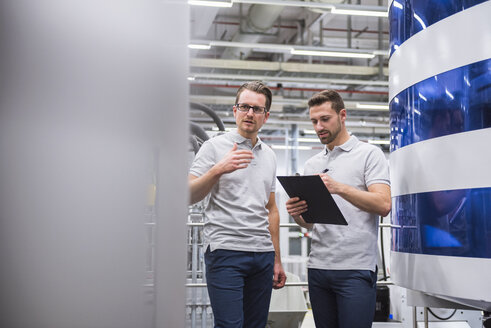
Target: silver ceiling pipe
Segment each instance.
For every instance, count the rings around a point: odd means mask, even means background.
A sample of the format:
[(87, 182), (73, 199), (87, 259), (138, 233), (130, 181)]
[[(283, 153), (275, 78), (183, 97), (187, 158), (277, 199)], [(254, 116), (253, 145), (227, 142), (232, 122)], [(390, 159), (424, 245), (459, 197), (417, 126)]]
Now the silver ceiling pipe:
[[(262, 36), (261, 33), (265, 33), (273, 27), (274, 23), (280, 15), (284, 7), (275, 5), (266, 5), (254, 4), (249, 7), (249, 10), (247, 16), (247, 22), (246, 26), (241, 26), (241, 28), (235, 35), (232, 41), (237, 42), (258, 43)], [(222, 56), (223, 59), (243, 59), (248, 57), (252, 49), (248, 48), (227, 48), (224, 52)]]

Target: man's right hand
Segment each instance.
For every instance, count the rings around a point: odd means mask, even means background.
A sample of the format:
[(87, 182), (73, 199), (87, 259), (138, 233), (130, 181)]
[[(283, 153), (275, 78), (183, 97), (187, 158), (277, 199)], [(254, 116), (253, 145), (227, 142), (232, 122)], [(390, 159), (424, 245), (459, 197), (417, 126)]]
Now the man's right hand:
[(188, 181), (189, 181), (190, 197), (190, 204), (193, 204), (203, 199), (209, 192), (222, 175), (240, 169), (246, 168), (254, 157), (252, 152), (249, 150), (237, 150), (237, 145), (235, 142), (232, 149), (217, 163), (209, 170), (206, 173), (199, 177), (189, 174)]
[(252, 151), (243, 149), (237, 151), (237, 145), (235, 142), (232, 148), (216, 165), (219, 169), (222, 174), (230, 173), (236, 170), (246, 168), (254, 157)]

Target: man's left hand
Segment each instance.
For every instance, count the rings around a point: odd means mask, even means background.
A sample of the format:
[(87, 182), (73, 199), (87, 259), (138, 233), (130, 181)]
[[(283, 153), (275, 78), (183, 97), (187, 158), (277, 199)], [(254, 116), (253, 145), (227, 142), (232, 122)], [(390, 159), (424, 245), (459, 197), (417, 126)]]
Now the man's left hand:
[(284, 271), (281, 263), (275, 263), (274, 265), (274, 269), (273, 288), (275, 289), (279, 289), (284, 287), (286, 280), (286, 275)]

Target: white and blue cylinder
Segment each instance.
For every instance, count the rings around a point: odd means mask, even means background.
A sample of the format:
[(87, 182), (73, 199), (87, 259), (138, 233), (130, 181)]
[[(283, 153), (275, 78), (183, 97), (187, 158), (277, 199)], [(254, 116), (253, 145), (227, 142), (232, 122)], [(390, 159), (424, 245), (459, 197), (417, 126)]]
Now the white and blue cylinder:
[(390, 164), (392, 189), (392, 215), (391, 275), (395, 283), (404, 287), (447, 298), (491, 311), (491, 162), (491, 15), (491, 1), (465, 0), (391, 0), (389, 4), (390, 34), (389, 91), (391, 142)]

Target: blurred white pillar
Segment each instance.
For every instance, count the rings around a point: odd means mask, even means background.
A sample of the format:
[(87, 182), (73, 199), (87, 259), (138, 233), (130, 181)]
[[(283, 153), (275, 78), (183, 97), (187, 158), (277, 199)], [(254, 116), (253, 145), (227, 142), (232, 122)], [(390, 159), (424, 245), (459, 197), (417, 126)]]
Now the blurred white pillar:
[[(0, 3), (2, 53), (0, 62), (0, 326), (8, 328), (101, 328), (184, 327), (185, 311), (185, 226), (187, 211), (187, 171), (188, 128), (187, 119), (188, 97), (188, 10), (186, 1), (110, 0), (69, 1), (65, 0), (11, 0)], [(147, 237), (144, 223), (148, 189), (150, 184), (157, 184), (156, 227), (155, 289), (143, 286), (150, 280), (146, 273)]]

